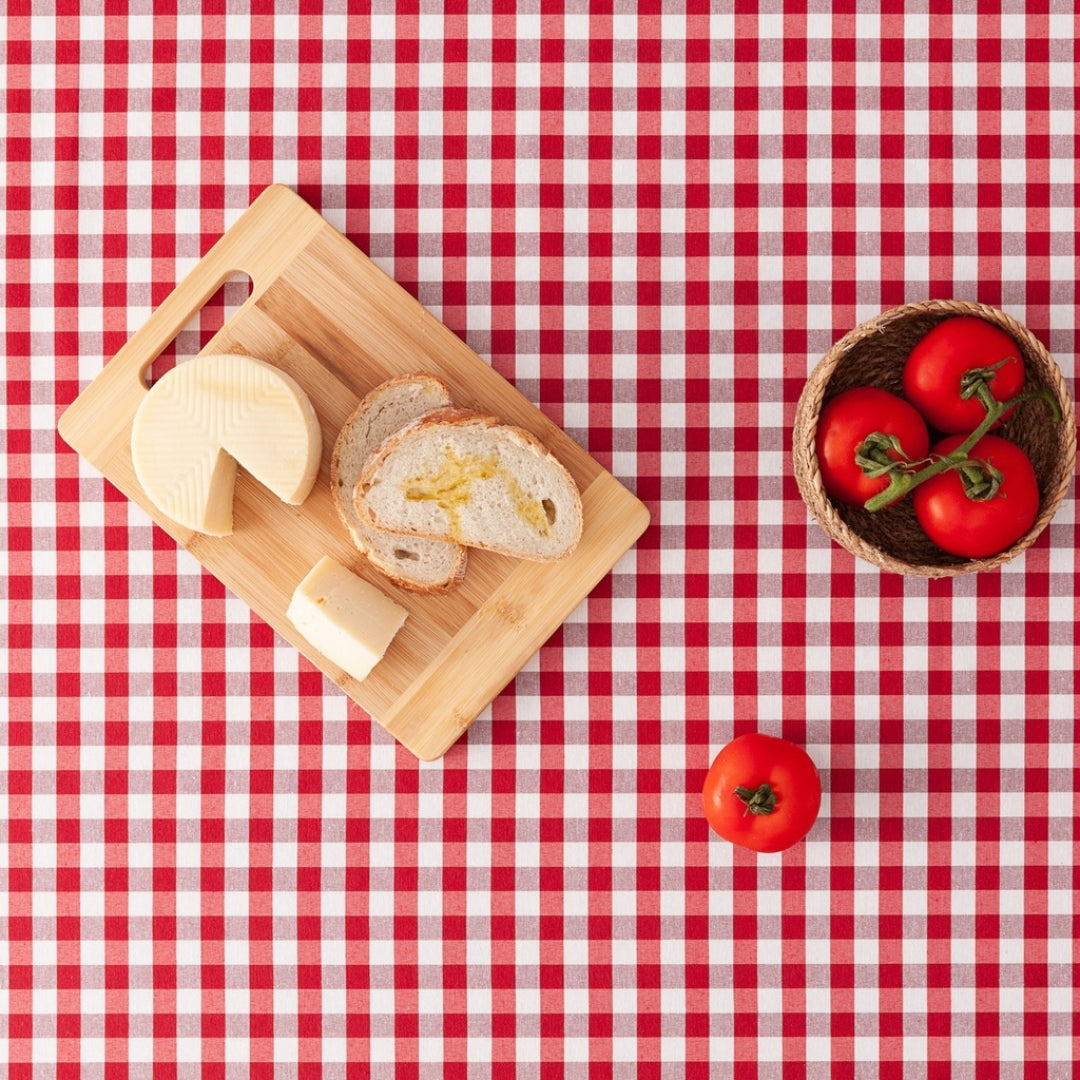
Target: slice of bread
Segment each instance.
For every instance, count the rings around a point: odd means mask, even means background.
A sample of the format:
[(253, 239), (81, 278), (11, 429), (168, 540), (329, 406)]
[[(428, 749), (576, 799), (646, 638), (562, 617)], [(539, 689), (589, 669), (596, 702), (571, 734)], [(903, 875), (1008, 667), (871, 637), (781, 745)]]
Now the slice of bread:
[(530, 433), (473, 411), (448, 408), (418, 418), (384, 441), (361, 470), (355, 493), (355, 509), (360, 519), (372, 527), (462, 543), (522, 559), (553, 560), (565, 557), (577, 546), (583, 528), (582, 505), (578, 487), (564, 466)]
[(331, 488), (334, 504), (355, 545), (374, 566), (399, 586), (418, 592), (440, 592), (458, 585), (465, 576), (467, 551), (460, 544), (397, 534), (369, 526), (357, 515), (353, 499), (353, 492), (365, 463), (382, 441), (415, 419), (431, 411), (447, 407), (451, 400), (450, 390), (443, 381), (432, 375), (418, 374), (392, 379), (378, 386), (365, 396), (343, 427), (336, 441), (331, 462)]

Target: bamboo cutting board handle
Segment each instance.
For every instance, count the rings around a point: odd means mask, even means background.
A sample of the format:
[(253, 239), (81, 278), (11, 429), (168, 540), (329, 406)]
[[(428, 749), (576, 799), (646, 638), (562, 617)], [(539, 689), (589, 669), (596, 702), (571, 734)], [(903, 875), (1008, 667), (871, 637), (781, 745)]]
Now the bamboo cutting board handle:
[[(284, 185), (273, 185), (264, 190), (116, 354), (99, 377), (61, 417), (58, 427), (61, 437), (99, 468), (111, 459), (129, 433), (125, 421), (130, 421), (147, 389), (145, 372), (231, 275), (241, 272), (250, 277), (253, 287), (244, 307), (251, 306), (327, 223), (315, 210)], [(101, 424), (101, 416), (109, 417), (109, 424)]]

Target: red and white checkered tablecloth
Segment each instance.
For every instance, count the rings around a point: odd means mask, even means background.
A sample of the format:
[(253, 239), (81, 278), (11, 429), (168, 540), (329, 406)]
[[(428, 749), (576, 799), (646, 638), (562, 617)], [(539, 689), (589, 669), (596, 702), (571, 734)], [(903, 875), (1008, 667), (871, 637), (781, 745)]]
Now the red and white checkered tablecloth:
[[(1030, 326), (1072, 380), (1078, 316), (1077, 19), (1068, 0), (1004, 4), (799, 3), (337, 3), (175, 4), (10, 0), (2, 17), (3, 293), (3, 726), (0, 773), (0, 1074), (21, 1078), (740, 1078), (1070, 1078), (1078, 1056), (1076, 505), (1071, 494), (1032, 550), (994, 573), (935, 581), (884, 574), (832, 544), (806, 513), (791, 472), (789, 441), (796, 400), (810, 368), (838, 337), (864, 319), (905, 300), (957, 297), (999, 306)], [(229, 224), (271, 182), (290, 184), (647, 503), (654, 524), (442, 761), (422, 766), (59, 440), (57, 417)], [(712, 836), (700, 811), (700, 787), (712, 755), (735, 734), (755, 729), (788, 736), (811, 751), (826, 787), (820, 819), (806, 841), (783, 855), (755, 856)], [(231, 285), (175, 343), (176, 359), (195, 353), (244, 294)]]

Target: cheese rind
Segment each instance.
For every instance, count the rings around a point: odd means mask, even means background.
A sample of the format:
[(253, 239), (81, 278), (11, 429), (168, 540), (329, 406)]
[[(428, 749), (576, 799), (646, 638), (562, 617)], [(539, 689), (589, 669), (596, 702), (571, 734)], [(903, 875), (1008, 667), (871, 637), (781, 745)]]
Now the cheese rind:
[(137, 479), (154, 505), (176, 523), (199, 532), (222, 537), (232, 532), (232, 507), (237, 463), (284, 502), (298, 506), (307, 497), (317, 476), (322, 454), (322, 435), (318, 419), (307, 395), (288, 374), (269, 364), (244, 354), (201, 355), (179, 364), (154, 383), (135, 414), (131, 439), (132, 457)]
[(296, 587), (286, 613), (293, 625), (325, 658), (358, 681), (362, 681), (382, 658), (407, 616), (406, 610), (379, 590), (328, 556), (324, 556)]

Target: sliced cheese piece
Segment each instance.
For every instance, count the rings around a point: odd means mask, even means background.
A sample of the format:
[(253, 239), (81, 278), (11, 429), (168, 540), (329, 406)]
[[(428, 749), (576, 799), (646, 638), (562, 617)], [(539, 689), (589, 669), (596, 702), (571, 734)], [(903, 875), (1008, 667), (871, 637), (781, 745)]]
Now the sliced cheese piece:
[(176, 523), (199, 532), (222, 537), (232, 532), (232, 506), (237, 463), (284, 502), (299, 505), (307, 497), (317, 476), (321, 459), (322, 437), (318, 418), (306, 394), (290, 376), (272, 365), (244, 354), (201, 355), (179, 364), (154, 383), (136, 412), (130, 441), (136, 477), (153, 504)]
[(358, 681), (362, 681), (382, 658), (407, 616), (406, 610), (373, 586), (327, 556), (318, 562), (296, 588), (286, 613), (293, 625), (324, 657)]

